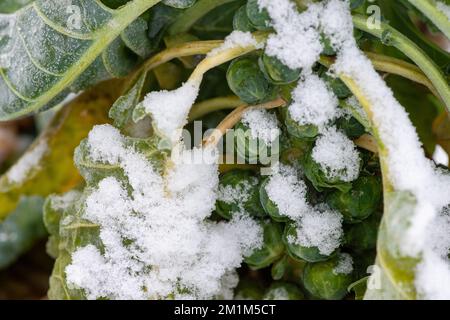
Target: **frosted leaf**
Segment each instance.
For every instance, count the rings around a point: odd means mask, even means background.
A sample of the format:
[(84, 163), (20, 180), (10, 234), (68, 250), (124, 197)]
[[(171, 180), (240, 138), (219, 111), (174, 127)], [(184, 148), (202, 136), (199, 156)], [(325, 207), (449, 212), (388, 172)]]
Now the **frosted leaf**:
[(113, 299), (137, 299), (166, 298), (170, 295), (178, 299), (194, 298), (207, 299), (220, 295), (229, 297), (231, 288), (236, 284), (228, 275), (241, 265), (244, 257), (262, 245), (262, 230), (258, 223), (246, 215), (238, 214), (228, 223), (222, 222), (218, 223), (205, 220), (214, 209), (217, 198), (218, 176), (217, 154), (207, 149), (184, 150), (179, 144), (171, 151), (177, 154), (163, 178), (142, 154), (126, 144), (125, 139), (116, 128), (106, 125), (94, 127), (87, 140), (90, 151), (90, 159), (121, 167), (127, 179), (123, 181), (113, 176), (102, 179), (95, 188), (88, 188), (83, 218), (100, 226), (100, 238), (104, 248), (104, 254), (91, 245), (78, 248), (72, 255), (72, 263), (65, 269), (69, 285), (78, 288), (83, 288), (89, 298), (107, 297)]

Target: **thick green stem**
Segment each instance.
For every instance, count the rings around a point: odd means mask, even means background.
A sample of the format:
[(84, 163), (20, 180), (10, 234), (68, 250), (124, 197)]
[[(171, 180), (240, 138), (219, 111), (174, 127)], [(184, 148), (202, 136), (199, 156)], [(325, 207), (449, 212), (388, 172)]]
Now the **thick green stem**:
[(230, 96), (226, 97), (220, 97), (214, 98), (197, 103), (193, 106), (189, 115), (189, 122), (194, 121), (201, 118), (206, 115), (217, 111), (233, 109), (239, 106), (244, 104), (238, 97), (234, 96)]
[(402, 52), (417, 64), (418, 67), (426, 74), (428, 78), (433, 84), (447, 108), (448, 112), (450, 112), (450, 87), (445, 77), (436, 64), (428, 57), (426, 53), (413, 42), (395, 29), (385, 23), (382, 23), (380, 28), (370, 28), (367, 24), (367, 17), (356, 15), (352, 17), (355, 27), (380, 39), (388, 40), (390, 45), (395, 47)]
[(450, 40), (450, 22), (447, 16), (442, 11), (438, 9), (436, 5), (436, 1), (426, 0), (407, 0), (414, 6), (426, 16), (430, 20), (434, 23), (436, 27), (440, 29), (443, 34)]
[(237, 0), (199, 0), (197, 3), (185, 11), (168, 30), (169, 35), (173, 35), (186, 32), (200, 19), (212, 10), (224, 4), (236, 1)]

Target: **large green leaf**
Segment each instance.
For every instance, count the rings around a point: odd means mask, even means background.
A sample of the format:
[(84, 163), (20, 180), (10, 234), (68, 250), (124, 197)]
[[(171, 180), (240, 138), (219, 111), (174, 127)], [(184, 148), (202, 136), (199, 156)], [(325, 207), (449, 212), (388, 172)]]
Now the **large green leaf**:
[[(99, 182), (106, 177), (114, 177), (126, 185), (127, 179), (119, 165), (113, 165), (100, 161), (93, 161), (90, 152), (90, 148), (85, 139), (76, 150), (75, 161), (87, 184), (83, 191), (73, 191), (63, 196), (50, 196), (44, 207), (44, 220), (50, 235), (48, 246), (49, 252), (56, 260), (50, 282), (50, 288), (48, 294), (49, 299), (81, 299), (86, 298), (82, 290), (71, 288), (66, 281), (65, 269), (71, 262), (72, 253), (77, 249), (89, 244), (95, 246), (101, 250), (103, 246), (99, 234), (99, 227), (91, 222), (83, 218), (85, 214), (85, 200), (97, 187)], [(162, 171), (165, 158), (164, 153), (158, 149), (159, 138), (155, 136), (147, 139), (126, 138), (125, 145), (142, 155)]]
[(150, 53), (150, 44), (146, 36), (148, 25), (138, 17), (161, 0), (134, 0), (114, 11), (97, 0), (74, 0), (69, 2), (60, 0), (36, 0), (31, 4), (19, 10), (13, 14), (0, 16), (0, 120), (10, 119), (54, 105), (58, 102), (70, 91), (77, 92), (102, 80), (124, 76), (134, 67), (140, 56), (145, 57)]
[[(16, 208), (21, 195), (34, 195), (47, 196), (48, 194), (66, 192), (80, 183), (81, 178), (73, 163), (73, 156), (74, 150), (81, 140), (86, 137), (88, 133), (94, 125), (108, 122), (108, 111), (116, 98), (119, 90), (117, 80), (112, 80), (101, 84), (87, 91), (63, 108), (57, 113), (43, 133), (30, 148), (19, 162), (0, 178), (0, 220)], [(39, 158), (32, 161), (28, 160), (38, 147), (43, 145), (47, 147), (45, 152), (41, 153)], [(11, 179), (11, 175), (14, 171), (18, 172), (22, 179)]]

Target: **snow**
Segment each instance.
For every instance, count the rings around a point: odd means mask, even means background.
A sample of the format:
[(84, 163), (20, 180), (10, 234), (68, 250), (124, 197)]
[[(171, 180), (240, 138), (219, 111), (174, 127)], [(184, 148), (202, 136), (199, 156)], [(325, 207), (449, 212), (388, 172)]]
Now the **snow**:
[(446, 16), (450, 21), (450, 6), (446, 4), (442, 1), (438, 1), (440, 0), (436, 1), (436, 6), (440, 11), (446, 15)]
[(298, 86), (292, 91), (293, 102), (289, 107), (289, 111), (292, 118), (301, 125), (307, 125), (311, 124), (319, 127), (319, 129), (323, 128), (326, 124), (335, 119), (339, 116), (341, 111), (338, 107), (339, 101), (332, 91), (328, 88), (325, 82), (316, 75), (311, 75), (299, 82)]
[(35, 168), (39, 165), (48, 148), (46, 140), (40, 139), (36, 145), (32, 146), (30, 150), (26, 152), (22, 158), (8, 171), (7, 176), (8, 180), (12, 183), (18, 184), (24, 181), (34, 168)]
[(439, 145), (437, 145), (435, 149), (435, 151), (432, 157), (436, 164), (447, 166), (449, 165), (449, 156), (445, 150)]
[(323, 9), (323, 5), (318, 3), (310, 3), (308, 9), (301, 13), (298, 12), (294, 3), (289, 0), (259, 0), (258, 3), (261, 9), (267, 9), (272, 21), (272, 26), (277, 33), (269, 35), (265, 51), (267, 55), (276, 57), (291, 69), (303, 69), (307, 74), (318, 59), (323, 49), (320, 39), (320, 34), (318, 30), (320, 13)]
[(68, 208), (77, 198), (79, 198), (81, 193), (78, 191), (74, 190), (66, 193), (62, 195), (53, 195), (51, 199), (52, 199), (51, 203), (52, 209), (57, 210), (64, 210)]
[(187, 123), (187, 119), (190, 109), (194, 103), (198, 95), (200, 87), (200, 81), (189, 80), (178, 89), (171, 91), (166, 90), (151, 92), (146, 96), (143, 102), (143, 106), (146, 112), (151, 115), (156, 129), (163, 135), (168, 138), (173, 142), (179, 139), (181, 134), (180, 129)]
[(309, 208), (306, 199), (306, 186), (303, 180), (300, 179), (296, 168), (288, 166), (280, 165), (279, 170), (275, 171), (270, 177), (265, 189), (270, 199), (276, 204), (280, 214), (291, 218), (292, 219), (296, 219), (302, 216)]
[[(191, 298), (209, 299), (219, 295), (230, 297), (230, 286), (234, 286), (229, 276), (242, 262), (244, 257), (262, 244), (262, 231), (260, 226), (246, 214), (236, 214), (229, 223), (218, 223), (206, 220), (214, 209), (217, 198), (218, 178), (218, 165), (214, 162), (210, 163), (215, 153), (204, 149), (184, 150), (180, 147), (173, 150), (179, 154), (171, 165), (167, 167), (164, 176), (160, 175), (142, 154), (125, 144), (125, 139), (118, 130), (108, 125), (94, 127), (87, 139), (92, 160), (121, 166), (129, 182), (120, 181), (115, 177), (108, 177), (100, 181), (87, 197), (85, 207), (84, 218), (100, 226), (100, 238), (104, 246), (104, 255), (93, 244), (79, 248), (73, 253), (72, 262), (66, 269), (68, 283), (72, 286), (83, 288), (90, 299), (105, 297), (114, 299)], [(205, 159), (205, 163), (190, 161), (199, 158)]]
[[(347, 19), (347, 23), (341, 22), (342, 26), (347, 26), (337, 30), (331, 25), (328, 29), (338, 33), (333, 36), (341, 41), (334, 44), (339, 50), (337, 60), (333, 68), (336, 73), (350, 76), (359, 85), (362, 92), (371, 105), (371, 117), (378, 134), (383, 142), (386, 153), (386, 165), (389, 169), (387, 174), (395, 189), (399, 191), (409, 191), (415, 196), (417, 203), (415, 210), (411, 216), (406, 234), (399, 245), (402, 253), (407, 256), (416, 257), (422, 256), (422, 260), (417, 269), (416, 285), (422, 298), (430, 298), (438, 296), (450, 298), (450, 292), (441, 285), (434, 285), (430, 278), (439, 275), (444, 284), (450, 277), (448, 258), (440, 258), (433, 249), (433, 244), (427, 232), (428, 228), (437, 218), (442, 209), (450, 203), (450, 176), (441, 171), (436, 169), (432, 161), (428, 160), (425, 155), (415, 129), (405, 111), (395, 98), (392, 92), (384, 82), (379, 74), (375, 71), (368, 58), (358, 49), (354, 39), (350, 36), (352, 32), (349, 27), (351, 18), (346, 1), (330, 0), (329, 7), (334, 9), (330, 14), (342, 16), (338, 19)], [(331, 16), (327, 21), (336, 21)]]
[(228, 204), (237, 203), (239, 207), (240, 212), (244, 212), (245, 210), (243, 206), (249, 199), (251, 190), (258, 184), (258, 179), (253, 176), (250, 182), (246, 180), (244, 181), (240, 181), (237, 185), (233, 186), (229, 185), (224, 186), (222, 185), (219, 186), (218, 195), (218, 200), (219, 200)]
[(317, 140), (312, 152), (312, 157), (314, 161), (320, 165), (322, 169), (326, 174), (327, 178), (332, 179), (337, 178), (345, 182), (350, 182), (356, 180), (359, 175), (361, 164), (361, 160), (355, 144), (343, 133), (332, 127), (330, 128), (324, 129), (323, 133)]
[(340, 245), (343, 234), (342, 223), (342, 217), (340, 213), (329, 208), (328, 206), (321, 204), (312, 209), (306, 214), (302, 218), (297, 225), (297, 235), (296, 239), (291, 239), (291, 243), (295, 243), (304, 247), (314, 247), (318, 248), (319, 252), (324, 255), (331, 255)]
[(250, 32), (244, 32), (235, 30), (237, 31), (234, 31), (226, 37), (223, 44), (217, 48), (210, 51), (207, 56), (210, 57), (215, 56), (225, 51), (235, 48), (242, 47), (240, 48), (254, 47), (260, 50), (264, 46), (263, 42), (258, 42)]
[(266, 189), (268, 196), (278, 207), (280, 214), (287, 216), (296, 223), (297, 229), (297, 237), (293, 237), (290, 242), (306, 247), (317, 247), (322, 254), (328, 255), (335, 251), (340, 245), (343, 232), (342, 227), (342, 216), (337, 212), (322, 204), (314, 207), (308, 204), (306, 198), (306, 185), (299, 175), (296, 168), (282, 165), (280, 165), (279, 170), (274, 172), (269, 179)]
[(278, 121), (276, 115), (264, 109), (251, 109), (246, 111), (243, 115), (241, 120), (243, 124), (247, 126), (250, 130), (251, 136), (253, 139), (257, 139), (263, 141), (266, 145), (270, 146), (275, 139), (279, 137), (280, 133), (278, 126)]
[(353, 260), (350, 254), (344, 253), (343, 253), (339, 255), (339, 259), (338, 264), (333, 270), (333, 273), (337, 275), (342, 274), (346, 275), (350, 274), (353, 270)]

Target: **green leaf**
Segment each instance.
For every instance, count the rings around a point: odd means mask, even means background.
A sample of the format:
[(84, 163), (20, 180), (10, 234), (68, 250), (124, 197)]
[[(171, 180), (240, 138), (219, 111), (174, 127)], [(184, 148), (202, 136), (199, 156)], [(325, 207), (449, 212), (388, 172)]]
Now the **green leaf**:
[(44, 200), (39, 197), (23, 197), (18, 206), (0, 226), (0, 270), (8, 266), (16, 260), (20, 255), (28, 250), (38, 240), (44, 237), (46, 234), (42, 219), (42, 208)]
[(138, 63), (138, 55), (145, 56), (151, 51), (145, 48), (150, 42), (142, 42), (145, 36), (147, 25), (138, 17), (160, 0), (135, 0), (116, 10), (110, 9), (97, 0), (74, 0), (70, 6), (59, 0), (37, 0), (31, 4), (10, 15), (0, 16), (0, 64), (2, 68), (0, 83), (0, 119), (4, 120), (13, 118), (54, 105), (58, 102), (70, 91), (79, 91), (105, 79), (124, 76)]
[(371, 278), (377, 280), (375, 285), (369, 286), (364, 299), (416, 299), (416, 291), (414, 283), (416, 266), (419, 260), (413, 258), (404, 256), (401, 252), (399, 246), (404, 238), (410, 224), (410, 218), (415, 209), (417, 202), (413, 195), (407, 192), (389, 192), (384, 194), (385, 207), (383, 219), (379, 230), (377, 250), (377, 262)]
[[(117, 81), (113, 80), (99, 85), (84, 93), (59, 111), (52, 120), (47, 128), (25, 154), (21, 160), (0, 178), (0, 220), (15, 209), (22, 195), (35, 195), (46, 196), (52, 193), (66, 192), (80, 183), (81, 178), (73, 163), (73, 152), (81, 140), (86, 137), (88, 133), (94, 125), (108, 122), (107, 113), (115, 98), (115, 94), (119, 91)], [(29, 159), (38, 146), (46, 146), (46, 150), (39, 159), (34, 159), (30, 168)], [(23, 173), (21, 179), (11, 179), (11, 175), (14, 171)]]
[(16, 11), (22, 7), (29, 4), (30, 3), (35, 0), (2, 0), (2, 2), (0, 2), (0, 12), (3, 13), (11, 13)]

